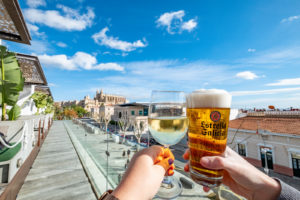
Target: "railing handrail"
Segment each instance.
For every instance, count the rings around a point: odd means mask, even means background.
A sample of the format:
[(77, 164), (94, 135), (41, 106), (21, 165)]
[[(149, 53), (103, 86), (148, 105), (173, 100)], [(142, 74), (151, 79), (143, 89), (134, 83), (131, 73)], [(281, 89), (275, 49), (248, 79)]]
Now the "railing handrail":
[(6, 147), (10, 149), (13, 148), (19, 144), (24, 139), (25, 131), (29, 128), (26, 126), (28, 126), (26, 121), (24, 121), (24, 125), (22, 130), (22, 134), (19, 140), (14, 145), (10, 145), (5, 142), (1, 136), (0, 138), (0, 142)]

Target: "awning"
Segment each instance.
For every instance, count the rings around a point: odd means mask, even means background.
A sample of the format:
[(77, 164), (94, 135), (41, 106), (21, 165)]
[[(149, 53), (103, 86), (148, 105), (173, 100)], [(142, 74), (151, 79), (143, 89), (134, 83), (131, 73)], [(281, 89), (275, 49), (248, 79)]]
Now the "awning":
[(31, 37), (26, 25), (23, 15), (18, 2), (17, 0), (0, 0), (0, 39), (8, 40), (26, 44), (30, 44)]
[(48, 84), (42, 68), (38, 58), (37, 56), (28, 55), (24, 54), (17, 53), (16, 56), (18, 60), (21, 70), (25, 79), (25, 84), (29, 84), (42, 85), (47, 86)]

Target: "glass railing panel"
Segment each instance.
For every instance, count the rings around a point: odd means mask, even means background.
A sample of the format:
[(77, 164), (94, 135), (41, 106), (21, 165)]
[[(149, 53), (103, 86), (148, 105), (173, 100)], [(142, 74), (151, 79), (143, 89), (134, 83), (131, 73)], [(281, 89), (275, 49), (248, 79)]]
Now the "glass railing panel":
[[(85, 153), (78, 153), (95, 190), (99, 196), (108, 189), (114, 189), (119, 183), (126, 170), (128, 164), (132, 158), (135, 152), (147, 147), (146, 143), (138, 144), (132, 137), (133, 133), (127, 132), (126, 135), (126, 139), (119, 135), (124, 135), (115, 127), (109, 127), (114, 132), (109, 132), (106, 134), (103, 128), (95, 123), (93, 125), (87, 124), (88, 120), (82, 120), (86, 122), (75, 120), (77, 121), (66, 121), (65, 123), (72, 135), (73, 144), (76, 143), (74, 140), (78, 141)], [(220, 191), (211, 191), (208, 193), (203, 192), (202, 186), (198, 185), (190, 179), (188, 173), (184, 172), (183, 169), (185, 162), (181, 157), (181, 156), (186, 148), (186, 141), (182, 139), (182, 142), (175, 148), (173, 145), (171, 148), (176, 158), (175, 162), (176, 172), (174, 176), (178, 179), (183, 178), (188, 182), (189, 186), (184, 186), (183, 193), (176, 199), (213, 199), (217, 198), (215, 194), (219, 193), (225, 199), (242, 199), (236, 196), (229, 190), (223, 186), (222, 186)], [(194, 187), (189, 188), (190, 184)], [(74, 145), (76, 149), (78, 145)]]

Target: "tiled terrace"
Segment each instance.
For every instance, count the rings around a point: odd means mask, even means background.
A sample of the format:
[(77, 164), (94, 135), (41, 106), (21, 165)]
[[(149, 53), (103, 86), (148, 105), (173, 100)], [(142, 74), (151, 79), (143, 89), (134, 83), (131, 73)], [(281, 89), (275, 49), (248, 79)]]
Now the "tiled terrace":
[(80, 199), (92, 200), (96, 198), (86, 176), (70, 139), (66, 131), (62, 121), (55, 121), (52, 126), (48, 135), (28, 175), (25, 180), (25, 182), (20, 191), (17, 198), (19, 200), (50, 200), (57, 199), (55, 200), (65, 199), (82, 200)]

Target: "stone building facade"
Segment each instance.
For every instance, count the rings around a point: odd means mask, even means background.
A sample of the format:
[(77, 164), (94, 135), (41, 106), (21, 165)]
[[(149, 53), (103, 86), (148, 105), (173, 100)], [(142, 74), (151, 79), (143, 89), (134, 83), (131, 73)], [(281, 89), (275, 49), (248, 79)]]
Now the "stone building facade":
[(108, 94), (104, 94), (102, 90), (101, 89), (100, 93), (98, 89), (94, 98), (90, 98), (89, 95), (85, 96), (83, 100), (77, 101), (67, 101), (61, 102), (61, 107), (69, 106), (74, 105), (78, 105), (82, 107), (86, 110), (91, 113), (91, 116), (98, 119), (99, 115), (100, 107), (104, 105), (105, 106), (110, 106), (118, 104), (123, 104), (127, 101), (125, 97), (121, 96)]
[(274, 116), (248, 116), (230, 121), (229, 126), (227, 145), (228, 145), (256, 167), (266, 167), (273, 172), (296, 178), (300, 178), (300, 117), (287, 115)]
[(144, 126), (144, 131), (148, 130), (148, 112), (149, 106), (148, 104), (136, 103), (126, 103), (128, 104), (124, 104), (116, 105), (114, 107), (114, 113), (111, 118), (113, 121), (117, 121), (124, 120), (128, 123), (132, 124), (136, 122), (138, 123), (143, 122)]

